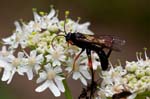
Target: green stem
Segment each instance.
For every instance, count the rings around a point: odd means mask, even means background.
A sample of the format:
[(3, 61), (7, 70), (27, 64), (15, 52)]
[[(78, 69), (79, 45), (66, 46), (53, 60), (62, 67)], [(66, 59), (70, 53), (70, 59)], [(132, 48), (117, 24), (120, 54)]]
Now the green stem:
[(73, 99), (71, 92), (66, 81), (67, 80), (63, 80), (63, 82), (65, 89), (65, 95), (66, 99)]

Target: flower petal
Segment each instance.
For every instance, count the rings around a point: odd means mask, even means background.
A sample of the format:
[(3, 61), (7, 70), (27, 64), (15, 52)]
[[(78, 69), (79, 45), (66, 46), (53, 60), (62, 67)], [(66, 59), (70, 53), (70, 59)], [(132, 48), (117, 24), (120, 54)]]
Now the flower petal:
[(35, 51), (37, 50), (34, 50), (30, 52), (30, 56), (32, 57), (36, 57), (37, 52)]
[[(62, 82), (63, 81), (56, 78), (54, 79), (56, 84), (61, 92), (64, 92), (65, 90), (64, 86)], [(58, 77), (58, 76), (57, 75), (57, 77)], [(62, 77), (61, 76), (61, 78), (62, 78)]]
[(33, 78), (33, 73), (32, 69), (29, 69), (27, 72), (27, 74), (28, 80), (32, 80)]
[(55, 85), (53, 81), (50, 81), (50, 85), (49, 88), (56, 97), (60, 96), (61, 94), (59, 90), (56, 85)]
[(47, 90), (45, 89), (49, 87), (50, 86), (51, 86), (49, 81), (48, 80), (46, 81), (41, 85), (34, 90), (37, 92), (44, 92), (42, 91)]
[(3, 75), (1, 79), (3, 81), (7, 81), (9, 78), (11, 74), (11, 72), (7, 70), (4, 70), (3, 73)]
[(91, 76), (88, 71), (82, 70), (84, 71), (80, 71), (85, 78), (87, 79), (91, 79)]
[(82, 83), (86, 86), (87, 86), (87, 82), (83, 76), (80, 76), (80, 79)]
[(73, 75), (73, 79), (77, 80), (80, 76), (83, 76), (78, 72), (74, 72)]
[(11, 82), (14, 75), (16, 71), (16, 68), (13, 68), (12, 72), (11, 70), (11, 74), (7, 82), (8, 85), (10, 82)]
[(59, 66), (58, 66), (54, 68), (54, 71), (57, 73), (61, 73), (62, 71), (61, 67)]
[(41, 76), (37, 79), (36, 83), (40, 83), (44, 81), (44, 79), (45, 81), (47, 77), (47, 73), (43, 71), (43, 73), (42, 71), (39, 75)]
[(50, 12), (47, 17), (50, 19), (55, 15), (55, 10), (52, 8)]

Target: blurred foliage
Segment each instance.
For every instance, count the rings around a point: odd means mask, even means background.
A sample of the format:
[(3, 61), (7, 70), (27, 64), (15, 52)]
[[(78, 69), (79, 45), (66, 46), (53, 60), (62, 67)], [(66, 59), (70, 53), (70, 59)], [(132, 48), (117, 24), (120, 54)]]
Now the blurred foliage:
[(0, 99), (16, 99), (12, 92), (12, 91), (9, 86), (1, 82), (0, 83)]
[(148, 97), (150, 97), (150, 91), (148, 91), (143, 93), (142, 93), (137, 96), (136, 99), (146, 99), (146, 95)]

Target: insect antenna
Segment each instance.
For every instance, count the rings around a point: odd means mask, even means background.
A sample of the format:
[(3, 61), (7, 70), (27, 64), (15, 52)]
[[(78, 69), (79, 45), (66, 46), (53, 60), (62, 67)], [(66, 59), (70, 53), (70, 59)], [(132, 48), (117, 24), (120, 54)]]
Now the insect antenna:
[(60, 34), (56, 36), (52, 39), (51, 44), (53, 49), (55, 49), (54, 46), (53, 41), (54, 43), (54, 41), (58, 36), (62, 36), (65, 37), (65, 35), (61, 34)]
[[(54, 41), (58, 36), (62, 36), (65, 37), (67, 35), (66, 28), (67, 19), (69, 14), (69, 11), (66, 11), (65, 14), (64, 27), (64, 31), (59, 30), (61, 31), (59, 32), (64, 32), (65, 34), (66, 35), (60, 34), (59, 34), (52, 39), (51, 44), (53, 49), (55, 49), (54, 46), (53, 41), (54, 43)], [(59, 27), (58, 23), (55, 24)], [(57, 13), (58, 13), (58, 12), (57, 11)]]

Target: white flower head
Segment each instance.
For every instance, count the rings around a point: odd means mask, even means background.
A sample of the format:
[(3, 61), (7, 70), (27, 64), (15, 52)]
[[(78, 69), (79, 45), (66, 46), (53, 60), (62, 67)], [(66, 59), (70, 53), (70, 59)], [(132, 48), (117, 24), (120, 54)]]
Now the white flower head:
[(8, 56), (12, 54), (13, 52), (13, 50), (8, 50), (6, 46), (2, 46), (2, 50), (0, 52), (0, 59), (5, 60), (7, 60)]
[(38, 70), (42, 67), (39, 65), (41, 65), (44, 59), (42, 54), (39, 54), (39, 56), (36, 50), (33, 50), (31, 51), (29, 56), (27, 55), (26, 61), (26, 65), (25, 66), (28, 79), (31, 80), (33, 79), (33, 72), (38, 73)]
[(23, 52), (19, 52), (18, 55), (18, 57), (16, 57), (13, 55), (8, 56), (8, 59), (10, 60), (1, 61), (1, 64), (0, 64), (4, 69), (3, 76), (2, 77), (2, 81), (7, 81), (8, 85), (10, 83), (13, 77), (16, 72), (20, 75), (25, 75), (23, 74), (24, 72), (24, 63), (23, 65), (24, 61), (23, 63), (24, 59), (23, 56), (24, 58), (24, 53)]
[(73, 71), (73, 66), (74, 60), (73, 59), (69, 59), (67, 62), (68, 68), (67, 66), (66, 71), (68, 71), (68, 73), (73, 72), (72, 77), (74, 80), (78, 80), (79, 79), (83, 84), (87, 86), (87, 82), (86, 79), (89, 80), (91, 79), (91, 76), (89, 72), (88, 67), (85, 63), (85, 60), (82, 60), (82, 58), (85, 59), (82, 57), (80, 57), (77, 61), (75, 65), (74, 69)]
[(4, 44), (10, 45), (10, 48), (17, 48), (19, 45), (20, 44), (22, 48), (25, 48), (27, 44), (27, 39), (26, 41), (27, 37), (27, 34), (23, 32), (22, 28), (21, 27), (21, 26), (17, 20), (15, 23), (16, 29), (13, 34), (9, 37), (2, 39), (4, 42)]
[(53, 66), (60, 66), (61, 64), (61, 62), (65, 62), (66, 57), (64, 53), (64, 48), (60, 46), (56, 46), (58, 47), (56, 48), (55, 49), (51, 47), (51, 48), (47, 50), (49, 54), (47, 55), (46, 56), (47, 62), (51, 61)]
[(60, 77), (60, 73), (62, 73), (62, 70), (59, 66), (55, 67), (54, 67), (49, 64), (45, 65), (45, 70), (47, 71), (42, 71), (40, 74), (39, 78), (37, 79), (37, 83), (45, 82), (34, 90), (37, 92), (41, 92), (47, 89), (48, 87), (52, 92), (56, 97), (57, 97), (61, 95), (62, 94), (60, 93), (65, 91), (65, 89), (63, 85), (62, 80), (66, 79), (65, 78), (61, 76)]

